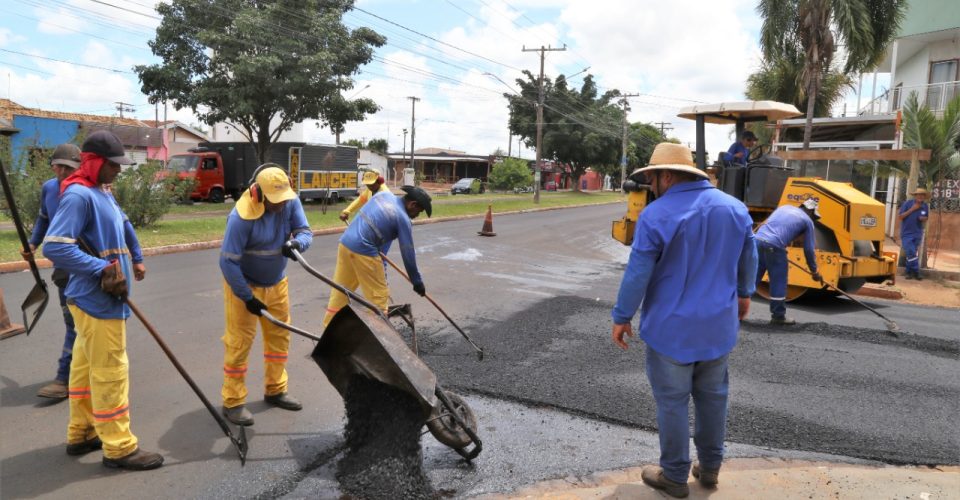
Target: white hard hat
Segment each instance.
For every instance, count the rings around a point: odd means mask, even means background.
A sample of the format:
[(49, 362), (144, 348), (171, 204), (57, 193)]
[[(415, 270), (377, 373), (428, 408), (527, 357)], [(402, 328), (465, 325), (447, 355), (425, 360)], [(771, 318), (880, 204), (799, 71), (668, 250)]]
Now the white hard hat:
[(814, 216), (818, 219), (822, 216), (819, 212), (818, 207), (819, 204), (818, 201), (812, 198), (809, 198), (803, 202), (801, 206), (806, 209), (812, 211)]

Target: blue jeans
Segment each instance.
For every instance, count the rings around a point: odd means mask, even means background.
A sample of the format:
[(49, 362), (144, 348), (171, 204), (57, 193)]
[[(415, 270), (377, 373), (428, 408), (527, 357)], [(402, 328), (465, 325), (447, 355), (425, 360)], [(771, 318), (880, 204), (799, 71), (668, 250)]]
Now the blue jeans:
[(914, 235), (902, 235), (901, 240), (902, 240), (901, 247), (905, 255), (906, 261), (905, 267), (907, 274), (919, 274), (919, 256), (918, 252), (922, 241), (922, 234), (918, 234)]
[(58, 286), (58, 294), (66, 330), (62, 353), (59, 359), (56, 380), (66, 383), (69, 381), (70, 365), (72, 361), (72, 352), (76, 336), (74, 321), (72, 316), (67, 306), (64, 288)]
[(675, 482), (686, 483), (691, 465), (689, 450), (689, 426), (688, 403), (692, 395), (695, 411), (694, 442), (702, 469), (718, 470), (722, 464), (727, 411), (728, 385), (727, 355), (713, 360), (681, 364), (655, 351), (648, 346), (646, 352), (646, 371), (657, 406), (657, 418), (661, 451), (660, 463), (666, 477)]
[(758, 258), (757, 287), (759, 286), (765, 271), (769, 274), (769, 305), (772, 316), (778, 318), (784, 318), (786, 314), (785, 300), (788, 275), (788, 267), (786, 250), (772, 245), (762, 240), (757, 240)]

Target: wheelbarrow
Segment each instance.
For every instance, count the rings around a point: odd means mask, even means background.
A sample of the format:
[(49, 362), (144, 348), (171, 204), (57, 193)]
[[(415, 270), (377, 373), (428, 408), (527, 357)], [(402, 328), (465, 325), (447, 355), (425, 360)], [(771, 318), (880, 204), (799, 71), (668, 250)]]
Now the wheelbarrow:
[(317, 363), (333, 386), (341, 395), (345, 395), (350, 380), (353, 376), (362, 375), (401, 390), (412, 396), (420, 406), (428, 429), (439, 442), (451, 448), (468, 461), (477, 457), (482, 450), (482, 443), (476, 432), (478, 428), (476, 416), (461, 396), (443, 389), (430, 369), (405, 342), (388, 318), (378, 307), (320, 273), (306, 262), (300, 253), (293, 249), (294, 257), (306, 271), (347, 296), (350, 302), (334, 315), (330, 323), (319, 337), (296, 327), (284, 323), (264, 312), (264, 317), (275, 325), (318, 342), (311, 354), (312, 359)]

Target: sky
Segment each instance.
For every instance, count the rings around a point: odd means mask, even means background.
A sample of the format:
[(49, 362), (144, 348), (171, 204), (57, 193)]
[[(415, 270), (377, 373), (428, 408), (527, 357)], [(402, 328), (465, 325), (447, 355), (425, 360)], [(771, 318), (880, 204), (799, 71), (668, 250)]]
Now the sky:
[[(613, 89), (642, 95), (630, 99), (630, 122), (668, 122), (666, 134), (694, 145), (694, 122), (676, 117), (681, 107), (704, 103), (743, 100), (746, 77), (760, 65), (758, 38), (761, 21), (754, 12), (755, 0), (360, 0), (343, 19), (349, 28), (368, 27), (387, 37), (387, 44), (375, 51), (376, 59), (354, 76), (356, 86), (344, 96), (372, 98), (382, 109), (364, 121), (348, 123), (340, 140), (386, 138), (392, 152), (410, 147), (402, 131), (411, 127), (411, 95), (421, 98), (416, 104), (416, 148), (440, 147), (487, 155), (497, 149), (519, 153), (516, 137), (508, 148), (507, 101), (501, 94), (517, 90), (515, 83), (522, 70), (539, 71), (539, 54), (522, 49), (541, 46), (566, 47), (566, 51), (547, 52), (545, 76), (571, 75), (570, 84), (579, 86), (585, 74), (592, 74), (601, 91)], [(25, 106), (60, 111), (117, 116), (116, 101), (127, 103), (123, 116), (145, 119), (164, 118), (164, 107), (149, 104), (131, 67), (161, 62), (147, 47), (160, 20), (153, 8), (156, 0), (0, 0), (0, 95)], [(731, 127), (707, 125), (707, 147), (712, 157), (732, 142)], [(335, 141), (328, 129), (308, 121), (302, 128), (302, 141), (331, 144)], [(168, 104), (165, 116), (190, 124), (200, 123), (188, 109), (176, 110)], [(592, 124), (599, 130), (619, 129), (619, 124)], [(521, 146), (520, 156), (534, 158), (534, 150)]]

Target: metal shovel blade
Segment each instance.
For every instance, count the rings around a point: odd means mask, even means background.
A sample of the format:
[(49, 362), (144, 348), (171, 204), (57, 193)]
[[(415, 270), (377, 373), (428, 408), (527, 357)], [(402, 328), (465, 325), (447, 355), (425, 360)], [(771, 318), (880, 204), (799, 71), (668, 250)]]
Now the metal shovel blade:
[(345, 395), (350, 379), (356, 375), (362, 375), (402, 390), (413, 396), (422, 407), (425, 416), (429, 415), (438, 404), (436, 393), (437, 380), (434, 373), (417, 357), (387, 320), (364, 307), (350, 304), (341, 309), (333, 318), (323, 333), (320, 340), (311, 355), (331, 383), (341, 395)]
[(31, 290), (23, 302), (21, 308), (23, 313), (25, 329), (28, 335), (36, 325), (44, 310), (49, 300), (49, 295), (44, 281), (38, 281)]

